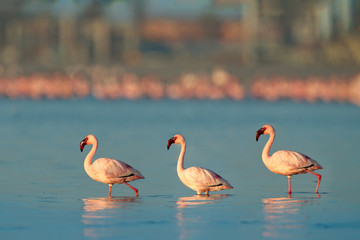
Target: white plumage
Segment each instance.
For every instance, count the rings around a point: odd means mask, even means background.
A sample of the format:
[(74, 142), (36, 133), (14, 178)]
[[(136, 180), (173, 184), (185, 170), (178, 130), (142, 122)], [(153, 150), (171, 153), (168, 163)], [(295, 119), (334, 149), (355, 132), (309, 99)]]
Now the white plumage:
[(177, 167), (177, 171), (179, 178), (184, 185), (197, 192), (197, 194), (206, 193), (204, 194), (208, 195), (209, 191), (218, 191), (226, 189), (231, 189), (233, 188), (228, 181), (224, 179), (219, 175), (211, 170), (205, 168), (197, 167), (191, 167), (184, 170), (184, 157), (186, 149), (186, 143), (184, 137), (179, 134), (168, 140), (167, 148), (169, 149), (173, 143), (177, 144), (181, 144), (181, 151), (178, 160)]
[(121, 184), (123, 183), (133, 189), (137, 197), (138, 195), (138, 189), (135, 188), (128, 184), (128, 182), (144, 178), (142, 174), (137, 170), (126, 163), (115, 159), (109, 158), (100, 158), (92, 162), (95, 153), (97, 149), (98, 141), (94, 135), (88, 135), (85, 139), (80, 142), (80, 149), (82, 152), (85, 145), (94, 145), (86, 157), (84, 163), (84, 168), (89, 177), (96, 181), (98, 181), (109, 185), (109, 197), (111, 197), (111, 190), (113, 184)]
[(264, 134), (268, 134), (270, 135), (269, 139), (264, 148), (262, 154), (262, 159), (266, 167), (271, 171), (278, 174), (284, 175), (288, 177), (288, 193), (291, 194), (291, 176), (297, 174), (310, 173), (318, 177), (318, 181), (316, 191), (317, 194), (321, 179), (321, 175), (313, 172), (313, 171), (318, 169), (322, 169), (321, 165), (318, 162), (304, 154), (298, 152), (285, 150), (278, 151), (274, 153), (270, 156), (269, 153), (275, 137), (275, 132), (274, 128), (270, 125), (265, 125), (257, 131), (256, 136), (256, 141), (258, 141), (259, 137)]

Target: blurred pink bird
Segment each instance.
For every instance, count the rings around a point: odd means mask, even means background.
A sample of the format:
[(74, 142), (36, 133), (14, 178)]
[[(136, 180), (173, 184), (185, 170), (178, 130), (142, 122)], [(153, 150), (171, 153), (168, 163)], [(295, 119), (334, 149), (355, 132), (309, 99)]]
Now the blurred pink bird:
[(284, 175), (288, 177), (288, 193), (291, 194), (291, 179), (292, 175), (307, 173), (310, 173), (318, 177), (318, 181), (316, 191), (317, 194), (321, 179), (321, 175), (313, 172), (315, 170), (319, 169), (323, 169), (318, 162), (303, 154), (294, 151), (290, 151), (284, 150), (275, 152), (272, 156), (269, 155), (270, 149), (273, 143), (275, 136), (275, 132), (274, 128), (270, 125), (265, 125), (257, 131), (256, 136), (256, 141), (258, 141), (259, 137), (264, 134), (268, 134), (270, 135), (269, 139), (264, 148), (262, 154), (262, 159), (266, 167), (271, 171), (278, 174)]
[(127, 164), (121, 161), (115, 159), (107, 158), (100, 158), (96, 160), (92, 163), (93, 158), (98, 146), (98, 141), (94, 135), (89, 135), (80, 142), (80, 149), (82, 153), (85, 145), (94, 145), (86, 157), (84, 162), (84, 166), (85, 170), (89, 177), (96, 181), (104, 183), (109, 185), (109, 198), (111, 198), (111, 192), (113, 184), (121, 184), (123, 183), (133, 189), (137, 197), (138, 195), (138, 189), (128, 184), (128, 182), (133, 181), (139, 179), (144, 179), (143, 175), (139, 171)]
[(205, 193), (207, 196), (209, 193), (209, 191), (218, 191), (226, 189), (232, 189), (233, 187), (224, 179), (219, 175), (212, 171), (211, 170), (199, 167), (191, 167), (184, 170), (184, 157), (186, 149), (186, 143), (184, 137), (179, 134), (168, 140), (167, 149), (169, 149), (172, 144), (181, 144), (181, 151), (178, 159), (177, 168), (177, 172), (180, 179), (184, 185), (197, 192), (197, 194)]

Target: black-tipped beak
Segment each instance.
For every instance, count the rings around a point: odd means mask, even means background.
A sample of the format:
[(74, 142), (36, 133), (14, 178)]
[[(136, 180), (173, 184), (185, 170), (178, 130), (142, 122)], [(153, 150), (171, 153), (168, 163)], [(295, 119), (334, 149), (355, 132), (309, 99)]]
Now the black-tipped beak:
[(256, 134), (256, 141), (258, 141), (259, 137), (264, 133), (265, 129), (266, 128), (262, 128), (258, 130)]
[(84, 139), (80, 142), (80, 151), (82, 152), (87, 142), (87, 139), (86, 138)]
[(177, 137), (172, 137), (174, 138), (169, 139), (167, 144), (167, 148), (169, 151), (170, 146), (175, 142), (176, 138)]

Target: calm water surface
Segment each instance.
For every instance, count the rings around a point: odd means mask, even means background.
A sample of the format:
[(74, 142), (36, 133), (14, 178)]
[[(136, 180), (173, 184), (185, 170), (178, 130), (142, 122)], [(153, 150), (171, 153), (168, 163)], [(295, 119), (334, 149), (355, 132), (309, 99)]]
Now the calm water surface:
[[(354, 238), (360, 234), (360, 178), (358, 173), (360, 166), (360, 108), (349, 104), (316, 104), (285, 102), (271, 103), (252, 101), (237, 102), (229, 101), (124, 101), (98, 101), (93, 99), (58, 101), (41, 101), (0, 99), (0, 190), (0, 239), (9, 239), (134, 239), (222, 239), (226, 237), (230, 239), (321, 239)], [(268, 138), (263, 135), (257, 143), (254, 134), (263, 124), (271, 124), (275, 127), (277, 135), (271, 152), (283, 149), (295, 150), (305, 153), (320, 162), (324, 169), (318, 171), (323, 177), (318, 196), (315, 192), (317, 178), (311, 174), (293, 176), (293, 195), (287, 196), (287, 177), (271, 173), (262, 163), (261, 152)], [(83, 161), (91, 146), (86, 146), (82, 154), (79, 149), (79, 143), (87, 134), (96, 134), (100, 143), (96, 157), (112, 157), (125, 161), (142, 172), (146, 179), (132, 182), (139, 190), (140, 196), (136, 198), (133, 191), (125, 185), (113, 185), (113, 199), (107, 199), (107, 185), (93, 181), (86, 174), (83, 168)], [(185, 166), (202, 166), (216, 171), (233, 185), (235, 189), (212, 193), (211, 197), (194, 196), (195, 192), (184, 186), (179, 180), (176, 173), (176, 163), (181, 146), (175, 145), (166, 151), (167, 140), (177, 133), (183, 134), (187, 141), (187, 152), (185, 158)]]

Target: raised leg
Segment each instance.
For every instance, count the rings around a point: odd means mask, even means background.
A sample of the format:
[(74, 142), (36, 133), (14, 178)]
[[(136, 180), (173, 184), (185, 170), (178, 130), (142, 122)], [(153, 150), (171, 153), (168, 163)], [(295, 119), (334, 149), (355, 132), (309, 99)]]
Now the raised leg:
[(318, 192), (319, 187), (321, 180), (322, 176), (321, 175), (308, 170), (306, 170), (307, 172), (312, 174), (318, 177), (318, 181), (316, 191), (317, 194)]
[(136, 195), (137, 198), (138, 196), (138, 189), (130, 185), (126, 182), (123, 183), (125, 184), (132, 189), (133, 189)]
[(288, 177), (288, 194), (291, 195), (291, 175), (286, 177)]
[(108, 195), (109, 193), (109, 198), (111, 198), (111, 194), (112, 186), (114, 184), (109, 184), (109, 191)]

